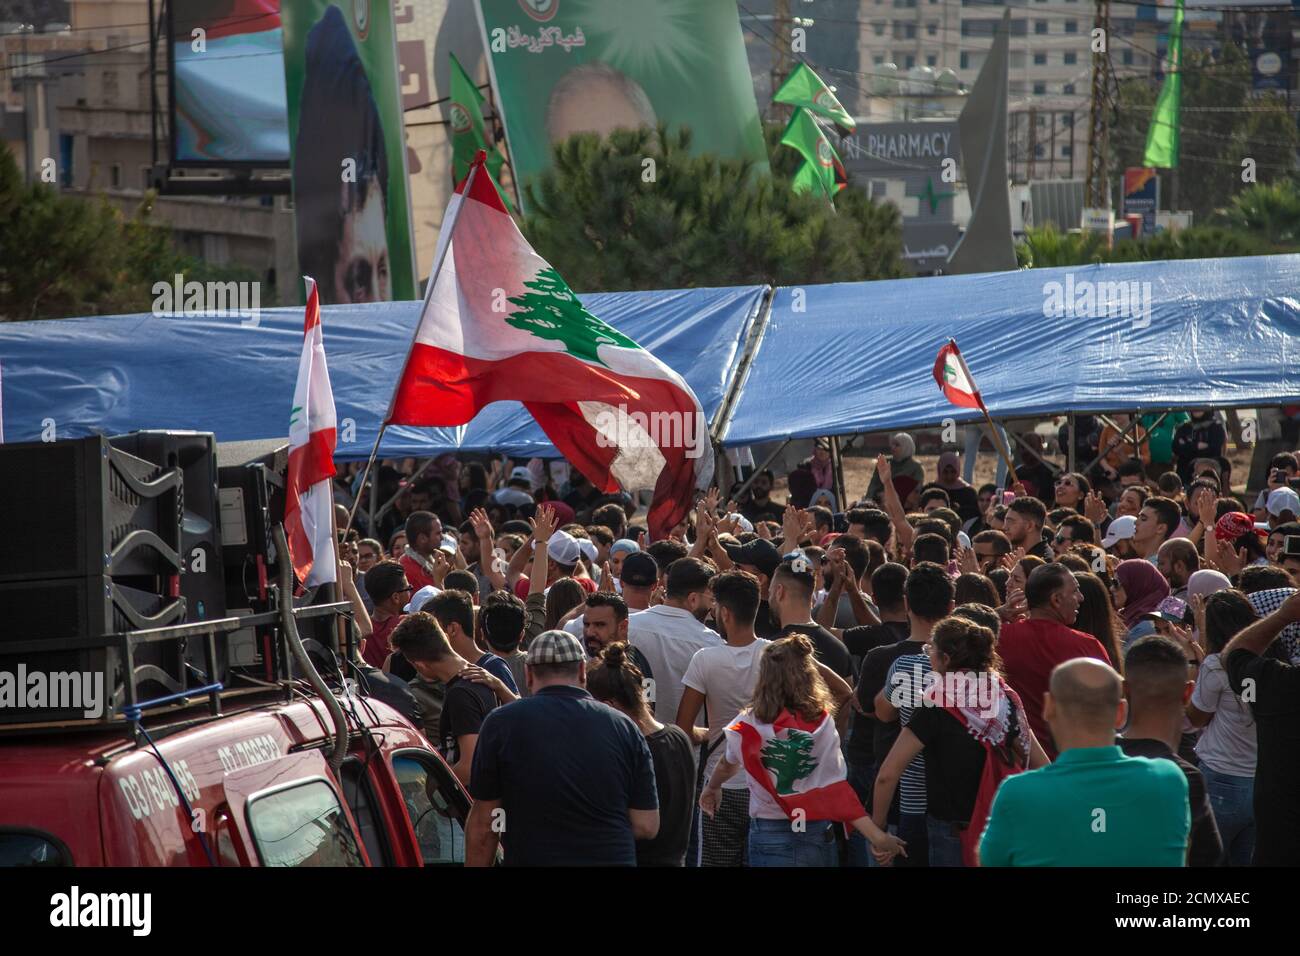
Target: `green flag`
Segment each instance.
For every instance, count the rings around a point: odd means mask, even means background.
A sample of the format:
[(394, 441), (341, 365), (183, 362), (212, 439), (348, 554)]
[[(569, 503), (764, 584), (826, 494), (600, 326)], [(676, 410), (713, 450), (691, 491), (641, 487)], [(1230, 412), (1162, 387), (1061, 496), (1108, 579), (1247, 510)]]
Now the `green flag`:
[(856, 129), (855, 121), (839, 102), (830, 88), (805, 63), (800, 63), (775, 94), (774, 102), (803, 107), (828, 119), (851, 133)]
[(808, 174), (818, 183), (829, 200), (841, 189), (846, 181), (846, 175), (842, 163), (821, 128), (811, 114), (802, 108), (795, 107), (792, 118), (781, 138), (781, 143), (795, 149), (805, 157), (807, 173), (802, 168), (795, 180), (797, 190), (800, 178)]
[(485, 98), (454, 56), (450, 53), (450, 89), (447, 113), (451, 131), (453, 181), (459, 184), (467, 174), (478, 148), (487, 150), (486, 167), (492, 180), (508, 209), (514, 211), (509, 198), (498, 182), (499, 173), (504, 161), (500, 153), (487, 142), (481, 106)]
[(792, 187), (793, 191), (801, 193), (821, 188), (815, 168), (811, 163), (804, 161), (800, 166), (792, 180)]
[(1172, 168), (1178, 165), (1180, 144), (1179, 125), (1181, 90), (1182, 30), (1184, 19), (1184, 0), (1178, 0), (1171, 25), (1164, 82), (1155, 106), (1145, 146), (1143, 165), (1149, 167)]

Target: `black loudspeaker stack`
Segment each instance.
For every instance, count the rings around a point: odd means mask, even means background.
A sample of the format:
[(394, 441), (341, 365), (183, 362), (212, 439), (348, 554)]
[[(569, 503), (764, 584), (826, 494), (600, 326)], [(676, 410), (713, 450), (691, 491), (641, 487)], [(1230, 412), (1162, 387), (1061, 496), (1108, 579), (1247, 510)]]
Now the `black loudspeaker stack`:
[[(185, 603), (184, 624), (225, 618), (227, 614), (225, 573), (220, 524), (218, 473), (215, 438), (211, 433), (174, 430), (135, 431), (109, 440), (114, 447), (166, 470), (179, 470), (183, 481), (179, 592)], [(228, 679), (228, 659), (225, 635), (218, 634), (216, 641), (219, 672), (208, 675), (203, 641), (195, 640), (186, 647), (186, 659), (191, 669), (191, 677), (204, 683)]]
[[(182, 595), (185, 491), (182, 468), (162, 465), (115, 447), (107, 438), (99, 436), (69, 441), (0, 444), (0, 649), (0, 681), (16, 681), (15, 675), (80, 673), (103, 675), (105, 717), (110, 698), (128, 679), (114, 634), (183, 623), (187, 605)], [(176, 644), (142, 644), (135, 660), (137, 670), (151, 665), (178, 682), (183, 667)], [(0, 724), (85, 718), (80, 708), (13, 706), (0, 707)], [(165, 683), (156, 682), (139, 690), (165, 692)]]

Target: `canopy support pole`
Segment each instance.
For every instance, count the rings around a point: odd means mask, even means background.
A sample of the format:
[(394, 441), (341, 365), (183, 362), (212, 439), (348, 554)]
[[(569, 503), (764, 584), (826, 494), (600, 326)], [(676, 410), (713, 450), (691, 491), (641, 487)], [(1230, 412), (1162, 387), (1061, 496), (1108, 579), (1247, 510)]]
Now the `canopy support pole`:
[(755, 468), (749, 477), (735, 492), (730, 498), (739, 504), (741, 498), (759, 474), (766, 470), (771, 464), (785, 449), (793, 439), (787, 438)]
[(1068, 445), (1067, 456), (1067, 469), (1070, 473), (1075, 471), (1076, 457), (1076, 431), (1077, 425), (1075, 413), (1070, 412), (1067, 417), (1068, 426), (1067, 431)]
[(830, 449), (832, 460), (832, 468), (834, 491), (838, 511), (846, 511), (847, 493), (844, 480), (840, 440), (838, 436), (831, 436), (830, 441)]
[[(364, 488), (367, 479), (376, 460), (382, 438), (388, 425), (384, 422), (379, 430), (361, 479), (360, 487)], [(361, 498), (358, 493), (349, 512), (347, 526), (342, 530), (345, 536), (352, 527)], [(374, 491), (372, 487), (372, 506), (374, 499)]]

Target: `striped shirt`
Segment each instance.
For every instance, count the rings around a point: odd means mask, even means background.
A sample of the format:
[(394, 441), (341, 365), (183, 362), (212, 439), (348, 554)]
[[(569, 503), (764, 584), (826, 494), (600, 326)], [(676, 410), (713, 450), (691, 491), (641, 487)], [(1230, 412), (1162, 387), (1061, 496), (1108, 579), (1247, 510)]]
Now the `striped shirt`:
[[(885, 683), (886, 698), (899, 709), (899, 722), (901, 727), (906, 727), (925, 690), (925, 678), (931, 671), (930, 659), (927, 653), (899, 656), (892, 665)], [(901, 775), (899, 785), (900, 812), (906, 814), (924, 815), (927, 809), (924, 753), (922, 752), (911, 761)]]

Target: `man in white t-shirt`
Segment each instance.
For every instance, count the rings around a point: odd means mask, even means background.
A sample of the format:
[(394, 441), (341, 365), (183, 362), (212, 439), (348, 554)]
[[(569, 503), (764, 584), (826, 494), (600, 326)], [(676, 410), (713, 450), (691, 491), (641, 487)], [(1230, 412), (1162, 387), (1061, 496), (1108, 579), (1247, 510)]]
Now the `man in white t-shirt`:
[[(763, 649), (771, 642), (755, 635), (754, 623), (761, 596), (758, 579), (745, 571), (728, 571), (712, 579), (715, 618), (727, 642), (721, 646), (703, 648), (694, 654), (682, 680), (684, 687), (676, 715), (676, 724), (708, 752), (704, 773), (706, 781), (725, 750), (724, 728), (750, 703)], [(699, 815), (697, 866), (745, 866), (749, 817), (749, 789), (743, 773), (724, 782), (718, 810), (713, 816)], [(707, 730), (695, 725), (702, 708), (707, 714)]]
[(702, 648), (720, 646), (723, 642), (717, 633), (702, 623), (714, 604), (710, 583), (713, 571), (699, 559), (687, 557), (674, 561), (668, 570), (665, 603), (630, 615), (628, 626), (628, 642), (645, 656), (654, 673), (654, 713), (661, 722), (674, 721), (682, 694), (682, 679), (695, 652)]

